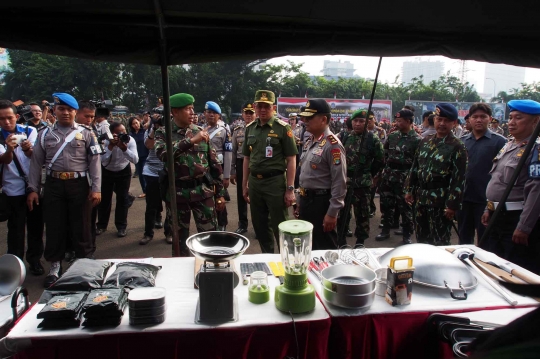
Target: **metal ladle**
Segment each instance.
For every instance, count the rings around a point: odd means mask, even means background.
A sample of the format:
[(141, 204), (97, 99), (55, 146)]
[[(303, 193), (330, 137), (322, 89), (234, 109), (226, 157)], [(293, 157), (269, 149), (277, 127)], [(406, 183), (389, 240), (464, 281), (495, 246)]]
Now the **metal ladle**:
[(475, 272), (492, 286), (510, 305), (514, 306), (518, 304), (518, 303), (511, 295), (506, 292), (496, 283), (492, 279), (487, 276), (478, 268), (474, 265), (471, 261), (474, 257), (475, 252), (467, 248), (457, 248), (453, 253), (456, 257), (462, 261), (470, 266)]

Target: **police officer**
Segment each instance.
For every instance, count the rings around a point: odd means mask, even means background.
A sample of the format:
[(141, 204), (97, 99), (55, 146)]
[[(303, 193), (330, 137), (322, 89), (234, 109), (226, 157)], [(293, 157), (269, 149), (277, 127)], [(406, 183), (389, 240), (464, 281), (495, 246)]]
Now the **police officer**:
[(294, 181), (296, 169), (296, 156), (298, 152), (292, 131), (289, 125), (275, 116), (275, 96), (273, 92), (265, 90), (257, 90), (254, 103), (257, 118), (246, 127), (246, 140), (243, 145), (242, 151), (244, 155), (243, 172), (244, 176), (243, 187), (243, 196), (250, 205), (252, 221), (255, 232), (263, 253), (274, 253), (274, 248), (273, 234), (279, 244), (279, 237), (278, 224), (288, 219), (288, 208), (295, 202), (294, 189)]
[[(168, 191), (165, 198), (167, 209), (167, 217), (170, 218), (170, 204), (172, 200), (176, 200), (179, 229), (180, 247), (180, 256), (189, 256), (189, 251), (186, 245), (186, 241), (189, 235), (191, 213), (192, 211), (198, 232), (211, 231), (216, 230), (217, 222), (215, 210), (221, 211), (225, 208), (224, 189), (221, 178), (222, 168), (217, 158), (216, 152), (210, 144), (208, 132), (202, 128), (191, 123), (194, 99), (189, 93), (179, 93), (170, 97), (171, 112), (174, 119), (172, 126), (172, 141), (174, 161), (175, 181), (177, 194), (175, 199), (171, 199)], [(167, 169), (167, 144), (165, 138), (165, 129), (161, 127), (155, 131), (155, 146), (156, 154), (165, 164)], [(169, 184), (159, 183), (163, 186)]]
[(467, 155), (465, 146), (462, 141), (455, 137), (452, 131), (458, 118), (458, 111), (453, 105), (446, 103), (441, 103), (436, 106), (436, 116), (434, 120), (436, 134), (426, 136), (421, 140), (410, 171), (405, 182), (405, 200), (411, 205), (416, 199), (416, 233), (418, 242), (439, 245), (450, 245), (450, 234), (455, 212), (461, 208), (467, 165)]
[(71, 240), (77, 258), (93, 257), (93, 244), (84, 233), (85, 228), (89, 228), (90, 212), (84, 209), (88, 199), (95, 208), (101, 201), (101, 173), (100, 154), (101, 150), (93, 133), (89, 127), (75, 123), (76, 111), (79, 107), (77, 101), (71, 95), (63, 93), (54, 93), (54, 111), (58, 121), (52, 126), (40, 132), (35, 145), (30, 167), (27, 203), (31, 211), (35, 203), (39, 205), (38, 186), (41, 180), (41, 169), (44, 164), (47, 169), (47, 177), (44, 192), (44, 218), (46, 225), (46, 241), (44, 257), (50, 264), (50, 270), (44, 281), (46, 289), (57, 280), (62, 274), (61, 262), (64, 258), (67, 240)]
[[(540, 202), (539, 198), (540, 190), (540, 142), (536, 139), (536, 143), (520, 173), (510, 193), (504, 208), (500, 211), (495, 224), (486, 242), (481, 246), (497, 255), (540, 275)], [(482, 224), (487, 225), (504, 191), (508, 185), (516, 167), (525, 150), (527, 143), (532, 140), (531, 136), (540, 119), (540, 103), (530, 100), (514, 100), (507, 102), (510, 112), (508, 126), (509, 131), (513, 138), (501, 150), (495, 158), (491, 173), (491, 179), (486, 188), (487, 207), (482, 217)]]
[(403, 219), (403, 244), (411, 244), (411, 233), (413, 229), (413, 224), (412, 207), (404, 201), (403, 188), (407, 174), (412, 165), (415, 153), (421, 138), (412, 127), (414, 118), (414, 113), (409, 110), (401, 110), (395, 116), (397, 131), (390, 134), (387, 141), (384, 145), (386, 157), (386, 164), (380, 176), (381, 182), (379, 187), (381, 210), (384, 214), (383, 221), (383, 228), (381, 234), (376, 237), (377, 241), (388, 239), (390, 235), (390, 230), (394, 222), (394, 210), (397, 204)]
[(304, 146), (300, 162), (301, 169), (300, 178), (299, 218), (312, 223), (314, 227), (313, 232), (313, 250), (337, 249), (346, 242), (338, 243), (338, 238), (336, 228), (338, 213), (343, 208), (346, 191), (346, 162), (344, 148), (331, 131), (329, 127), (330, 117), (330, 107), (324, 99), (312, 99), (307, 102), (305, 110), (302, 114), (308, 131), (312, 134)]
[[(230, 131), (224, 125), (223, 121), (220, 121), (221, 114), (221, 110), (218, 104), (212, 101), (208, 101), (205, 105), (205, 114), (207, 121), (208, 127), (207, 131), (209, 135), (210, 143), (216, 152), (218, 161), (221, 163), (223, 170), (223, 180), (222, 180), (225, 191), (224, 197), (228, 202), (230, 199), (227, 189), (229, 185), (232, 159), (232, 147)], [(217, 213), (218, 230), (225, 231), (228, 223), (227, 211), (226, 207)]]
[(499, 134), (503, 136), (504, 136), (504, 130), (500, 127), (499, 126), (499, 120), (495, 118), (493, 118), (491, 122), (491, 131)]
[[(351, 119), (353, 130), (350, 134), (345, 136), (343, 145), (346, 153), (347, 169), (347, 175), (349, 184), (348, 191), (352, 191), (352, 201), (356, 222), (355, 237), (356, 235), (356, 244), (364, 244), (365, 239), (369, 237), (369, 227), (371, 186), (373, 186), (373, 177), (381, 170), (384, 165), (384, 157), (383, 146), (378, 136), (368, 131), (363, 142), (361, 140), (367, 119), (367, 110), (363, 109), (359, 109), (352, 114)], [(341, 214), (338, 221), (338, 226), (340, 233), (343, 227), (347, 222), (344, 214)], [(344, 237), (339, 239), (341, 242), (345, 241)], [(362, 142), (362, 149), (359, 147)]]
[(245, 136), (246, 126), (250, 124), (254, 119), (255, 112), (252, 103), (248, 103), (243, 106), (242, 116), (243, 122), (233, 129), (232, 142), (232, 152), (234, 161), (232, 163), (231, 169), (230, 182), (237, 187), (237, 203), (239, 219), (238, 229), (234, 232), (242, 234), (247, 232), (248, 221), (247, 214), (247, 204), (243, 196), (242, 185), (244, 177), (243, 172), (243, 160), (244, 156), (242, 153), (242, 148), (245, 141)]

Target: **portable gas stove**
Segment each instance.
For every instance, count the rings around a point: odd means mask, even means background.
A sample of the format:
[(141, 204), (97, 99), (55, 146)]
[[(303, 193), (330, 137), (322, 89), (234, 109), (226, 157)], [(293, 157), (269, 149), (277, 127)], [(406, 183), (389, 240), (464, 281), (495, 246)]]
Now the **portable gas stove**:
[(186, 243), (193, 255), (204, 260), (198, 272), (195, 280), (200, 292), (195, 315), (195, 322), (202, 324), (216, 324), (228, 322), (238, 321), (238, 306), (237, 299), (234, 293), (234, 288), (239, 284), (239, 277), (231, 266), (231, 261), (243, 254), (249, 246), (249, 241), (245, 236), (230, 232), (215, 231), (198, 233), (188, 238)]

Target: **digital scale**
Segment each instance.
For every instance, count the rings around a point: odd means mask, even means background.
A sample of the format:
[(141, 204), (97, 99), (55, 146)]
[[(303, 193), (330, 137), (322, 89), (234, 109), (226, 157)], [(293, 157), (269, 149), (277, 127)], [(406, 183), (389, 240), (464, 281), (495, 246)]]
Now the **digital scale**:
[(238, 302), (233, 290), (239, 284), (239, 276), (231, 266), (231, 261), (243, 254), (249, 246), (249, 240), (245, 237), (233, 232), (213, 231), (209, 232), (202, 232), (189, 237), (185, 243), (193, 255), (205, 261), (200, 267), (195, 279), (195, 284), (200, 288), (195, 317), (195, 322), (199, 324), (217, 324), (229, 322), (234, 322), (238, 320)]

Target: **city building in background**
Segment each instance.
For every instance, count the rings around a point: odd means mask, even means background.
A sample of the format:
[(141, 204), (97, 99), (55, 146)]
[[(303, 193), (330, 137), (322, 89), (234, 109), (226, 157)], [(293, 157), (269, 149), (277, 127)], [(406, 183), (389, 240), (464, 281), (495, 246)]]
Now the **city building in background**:
[(354, 64), (349, 61), (340, 62), (341, 60), (338, 61), (324, 60), (323, 68), (321, 71), (324, 77), (330, 79), (346, 78), (359, 77), (354, 74), (355, 70), (354, 68)]
[(405, 85), (411, 83), (413, 78), (420, 79), (420, 76), (424, 76), (422, 78), (424, 84), (428, 84), (432, 81), (437, 80), (443, 75), (444, 69), (444, 62), (440, 61), (404, 61), (402, 69), (402, 81)]
[(492, 97), (496, 97), (498, 93), (502, 91), (506, 92), (510, 92), (510, 90), (520, 88), (521, 83), (525, 83), (525, 76), (526, 68), (502, 64), (496, 64), (486, 63), (485, 70), (485, 77), (483, 85), (483, 93)]

